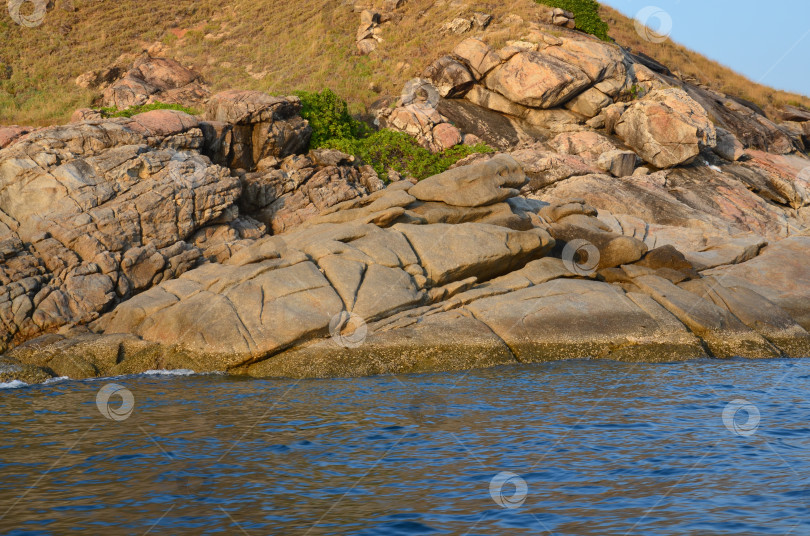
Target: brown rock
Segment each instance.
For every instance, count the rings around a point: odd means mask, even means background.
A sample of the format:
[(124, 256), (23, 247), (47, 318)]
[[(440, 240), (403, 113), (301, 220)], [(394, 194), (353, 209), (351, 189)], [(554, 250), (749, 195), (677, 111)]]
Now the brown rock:
[(35, 129), (33, 127), (11, 126), (0, 126), (0, 149), (7, 147), (16, 140)]
[(738, 356), (745, 357), (778, 357), (779, 353), (772, 345), (747, 327), (728, 311), (660, 277), (649, 275), (634, 278), (634, 283), (679, 319), (695, 333), (705, 340), (715, 357), (725, 358)]
[(617, 149), (616, 145), (607, 138), (595, 132), (587, 131), (581, 131), (583, 132), (561, 133), (547, 143), (559, 153), (581, 156), (595, 162), (603, 154)]
[(459, 130), (454, 126), (448, 123), (440, 123), (433, 128), (432, 135), (434, 144), (441, 150), (445, 150), (460, 144), (462, 143), (462, 136)]
[(472, 207), (483, 206), (503, 201), (519, 194), (518, 189), (525, 185), (527, 180), (518, 163), (512, 158), (506, 155), (499, 155), (486, 162), (453, 169), (421, 181), (409, 190), (409, 194), (422, 201), (438, 201), (453, 206)]
[(588, 118), (592, 118), (598, 115), (603, 108), (613, 104), (613, 100), (598, 89), (594, 88), (590, 88), (572, 99), (565, 104), (566, 108), (572, 111)]
[(482, 41), (474, 38), (468, 38), (459, 43), (453, 51), (453, 54), (462, 60), (469, 68), (476, 80), (480, 80), (488, 74), (493, 69), (501, 63), (501, 59), (498, 54)]
[(666, 168), (691, 161), (699, 152), (701, 146), (716, 147), (716, 132), (704, 109), (681, 90), (667, 89), (652, 92), (643, 99), (630, 106), (622, 115), (616, 127), (616, 133), (646, 161), (659, 168)]
[(428, 66), (422, 76), (428, 80), (437, 88), (441, 97), (450, 98), (462, 97), (474, 84), (475, 80), (469, 70), (461, 63), (451, 56), (443, 56)]
[(484, 81), (487, 88), (500, 93), (515, 103), (527, 106), (543, 108), (550, 108), (561, 105), (591, 84), (589, 78), (578, 68), (548, 55), (531, 52), (521, 52), (516, 54), (508, 61), (491, 72)]
[(738, 161), (745, 153), (742, 143), (730, 132), (717, 126), (716, 130), (717, 136), (717, 144), (714, 148), (714, 152), (723, 158), (730, 161)]
[(623, 177), (633, 175), (635, 168), (637, 159), (637, 155), (631, 151), (612, 150), (602, 154), (597, 160), (596, 164), (601, 169), (610, 173), (616, 177)]

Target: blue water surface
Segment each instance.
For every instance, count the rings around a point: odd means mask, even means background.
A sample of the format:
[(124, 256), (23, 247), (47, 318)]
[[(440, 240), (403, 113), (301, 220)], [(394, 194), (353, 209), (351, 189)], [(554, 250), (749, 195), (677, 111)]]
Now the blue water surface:
[(10, 534), (298, 534), (302, 535), (541, 534), (602, 535), (651, 534), (810, 534), (810, 360), (704, 360), (672, 364), (641, 364), (594, 361), (573, 361), (444, 374), (320, 380), (255, 380), (216, 375), (144, 375), (86, 381), (63, 381), (37, 386), (6, 385), (0, 391), (0, 532)]

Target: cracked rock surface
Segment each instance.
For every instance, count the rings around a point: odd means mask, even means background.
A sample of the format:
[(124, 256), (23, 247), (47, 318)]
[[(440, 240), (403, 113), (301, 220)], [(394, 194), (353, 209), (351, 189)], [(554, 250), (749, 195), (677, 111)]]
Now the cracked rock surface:
[[(590, 39), (538, 33), (497, 50), (478, 39), (467, 39), (424, 71), (437, 87), (435, 100), (404, 102), (377, 115), (382, 124), (407, 132), (433, 151), (484, 139), (500, 152), (471, 155), (445, 172), (414, 184), (407, 179), (384, 184), (369, 165), (339, 151), (308, 150), (311, 128), (300, 115), (300, 100), (252, 91), (228, 91), (206, 98), (202, 118), (163, 109), (121, 119), (84, 119), (61, 127), (0, 127), (0, 353), (0, 381), (40, 382), (54, 376), (82, 378), (178, 368), (266, 377), (316, 377), (455, 370), (571, 358), (666, 361), (696, 358), (810, 356), (810, 161), (798, 151), (801, 135), (728, 98), (647, 68), (618, 47)], [(145, 59), (136, 66), (141, 80), (170, 91), (200, 82), (174, 63)], [(111, 91), (127, 99), (129, 85), (117, 85)]]

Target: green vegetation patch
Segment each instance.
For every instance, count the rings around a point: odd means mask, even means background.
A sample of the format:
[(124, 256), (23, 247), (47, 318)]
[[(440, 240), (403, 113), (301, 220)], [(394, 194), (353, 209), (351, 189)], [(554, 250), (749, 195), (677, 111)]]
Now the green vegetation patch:
[(582, 31), (593, 35), (605, 41), (612, 41), (608, 35), (609, 26), (601, 18), (599, 14), (600, 4), (595, 0), (536, 0), (538, 3), (566, 10), (574, 13), (576, 25), (576, 28)]
[(387, 181), (387, 169), (392, 169), (403, 175), (408, 175), (420, 180), (444, 172), (461, 159), (475, 153), (490, 153), (495, 151), (484, 143), (472, 146), (459, 145), (438, 153), (433, 153), (418, 144), (417, 140), (404, 133), (385, 129), (360, 139), (333, 139), (326, 143), (323, 147), (354, 155), (364, 162), (371, 165), (380, 177)]
[(116, 107), (107, 107), (99, 109), (102, 117), (107, 118), (124, 117), (129, 118), (135, 115), (155, 110), (174, 110), (183, 112), (192, 115), (197, 115), (201, 112), (191, 108), (184, 107), (178, 104), (171, 104), (155, 102), (150, 104), (135, 106), (120, 110)]
[(349, 113), (348, 104), (328, 88), (320, 92), (309, 92), (299, 91), (294, 94), (301, 99), (302, 105), (301, 116), (308, 121), (313, 130), (313, 133), (310, 144), (312, 148), (321, 148), (327, 141), (335, 139), (354, 139), (367, 136), (369, 129), (365, 124), (353, 118)]
[(423, 147), (412, 137), (404, 133), (385, 129), (374, 132), (365, 124), (355, 119), (350, 115), (347, 104), (330, 90), (326, 89), (318, 93), (302, 92), (295, 93), (302, 101), (302, 117), (308, 120), (313, 129), (311, 148), (325, 148), (337, 150), (354, 156), (373, 167), (381, 179), (387, 180), (387, 170), (392, 169), (402, 174), (412, 176), (420, 180), (445, 171), (461, 159), (475, 153), (489, 153), (495, 151), (484, 143), (473, 146), (460, 145), (438, 153), (432, 153)]

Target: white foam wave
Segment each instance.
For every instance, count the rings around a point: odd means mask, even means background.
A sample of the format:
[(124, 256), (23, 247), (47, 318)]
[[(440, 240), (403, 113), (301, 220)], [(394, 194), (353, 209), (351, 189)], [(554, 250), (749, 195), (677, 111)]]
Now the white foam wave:
[(188, 369), (179, 369), (169, 370), (162, 369), (158, 370), (148, 370), (142, 373), (142, 375), (163, 376), (187, 376), (196, 374), (196, 372), (192, 370)]
[(19, 380), (13, 380), (10, 382), (0, 382), (0, 389), (12, 389), (24, 387), (28, 387), (28, 384)]
[(44, 381), (43, 384), (51, 384), (71, 379), (67, 376), (62, 376), (60, 377), (56, 377), (50, 378)]

